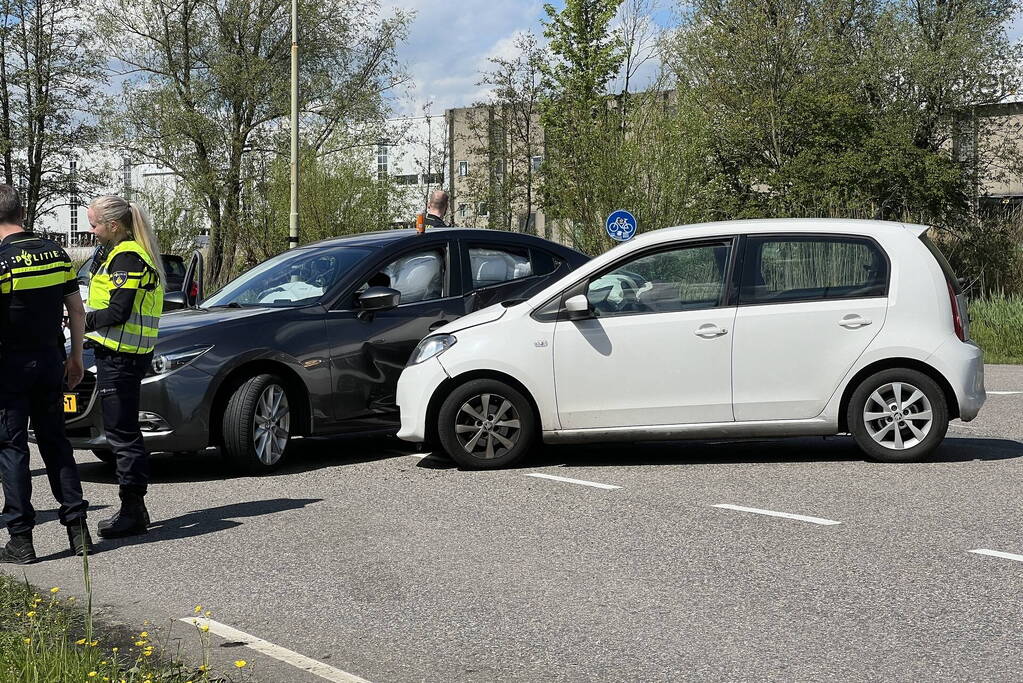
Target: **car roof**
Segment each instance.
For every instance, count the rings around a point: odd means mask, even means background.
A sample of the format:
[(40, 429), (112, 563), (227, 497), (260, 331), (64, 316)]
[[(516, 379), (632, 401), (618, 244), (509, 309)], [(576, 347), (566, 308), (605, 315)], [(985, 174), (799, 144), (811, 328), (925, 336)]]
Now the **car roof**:
[(536, 236), (523, 233), (482, 228), (436, 227), (428, 227), (424, 234), (410, 228), (360, 233), (335, 237), (304, 245), (300, 248), (343, 246), (357, 246), (378, 248), (404, 241), (410, 241), (428, 236), (442, 235), (448, 238), (464, 238), (489, 241), (513, 240), (539, 247), (553, 248), (568, 251), (577, 251), (570, 247), (549, 241)]
[(928, 226), (888, 221), (856, 219), (808, 218), (784, 218), (782, 219), (748, 219), (712, 222), (670, 227), (643, 233), (637, 236), (631, 243), (654, 243), (686, 238), (735, 234), (745, 234), (787, 232), (820, 232), (855, 235), (881, 235), (897, 230), (908, 230), (918, 235), (926, 231)]

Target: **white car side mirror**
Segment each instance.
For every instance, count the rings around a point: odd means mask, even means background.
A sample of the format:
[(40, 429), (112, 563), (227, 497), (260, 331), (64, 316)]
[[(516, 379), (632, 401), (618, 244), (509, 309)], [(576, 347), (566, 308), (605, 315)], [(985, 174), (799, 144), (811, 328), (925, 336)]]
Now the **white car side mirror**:
[(578, 320), (592, 317), (589, 302), (587, 298), (583, 293), (572, 297), (565, 301), (565, 309), (570, 320)]

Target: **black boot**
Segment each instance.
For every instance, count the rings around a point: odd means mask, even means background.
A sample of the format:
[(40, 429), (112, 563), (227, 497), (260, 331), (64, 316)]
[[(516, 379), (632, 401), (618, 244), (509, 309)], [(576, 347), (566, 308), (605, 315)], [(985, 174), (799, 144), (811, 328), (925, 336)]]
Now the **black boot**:
[(93, 541), (84, 520), (79, 520), (71, 523), (67, 526), (67, 533), (71, 552), (75, 555), (80, 557), (88, 553), (90, 556), (93, 552)]
[(4, 548), (0, 549), (0, 562), (18, 564), (22, 565), (32, 563), (37, 560), (36, 554), (33, 545), (31, 532), (26, 533), (11, 534), (11, 538)]
[(121, 503), (120, 510), (114, 516), (99, 523), (97, 528), (100, 536), (106, 538), (113, 538), (129, 536), (145, 533), (150, 523), (150, 518), (144, 503), (146, 488), (142, 486), (122, 485), (119, 492)]

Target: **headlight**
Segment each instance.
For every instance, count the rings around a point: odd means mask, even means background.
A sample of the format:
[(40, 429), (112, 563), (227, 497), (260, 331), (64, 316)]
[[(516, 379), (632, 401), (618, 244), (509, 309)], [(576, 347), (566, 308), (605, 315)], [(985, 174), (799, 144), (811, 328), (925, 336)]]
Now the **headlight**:
[(446, 334), (429, 336), (421, 341), (413, 352), (408, 364), (409, 366), (421, 363), (437, 356), (455, 344), (457, 340), (454, 336)]
[(213, 348), (211, 345), (207, 347), (201, 347), (179, 352), (167, 354), (154, 355), (147, 377), (168, 374), (177, 370), (187, 365)]

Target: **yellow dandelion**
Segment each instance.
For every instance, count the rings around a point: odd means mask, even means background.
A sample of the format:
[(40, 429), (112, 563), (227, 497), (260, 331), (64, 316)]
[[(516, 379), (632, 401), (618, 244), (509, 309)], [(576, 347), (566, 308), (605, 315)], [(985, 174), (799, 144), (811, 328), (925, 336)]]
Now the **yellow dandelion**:
[(208, 671), (208, 667), (205, 665), (201, 665), (197, 668), (200, 672), (204, 672)]
[(28, 617), (31, 618), (36, 616), (36, 612), (34, 611), (30, 611), (26, 613), (27, 618)]
[(209, 630), (209, 625), (207, 624), (202, 624), (204, 625), (200, 626), (200, 630), (203, 632), (208, 632)]
[(99, 672), (95, 671), (91, 671), (86, 675), (91, 678), (97, 676)]
[(68, 602), (75, 602), (76, 599), (75, 596), (69, 596), (67, 599)]
[(134, 645), (140, 647), (145, 645), (146, 644), (145, 641), (140, 641), (135, 641)]
[(21, 616), (21, 612), (15, 612), (15, 616), (17, 617), (19, 617)]
[(147, 650), (142, 653), (144, 655), (142, 656), (148, 657), (152, 655), (154, 653), (150, 650)]
[(76, 645), (83, 645), (87, 642), (86, 641), (83, 637), (75, 642)]
[(119, 648), (117, 647), (113, 647), (112, 650), (113, 653), (115, 653), (119, 652)]
[(244, 660), (236, 660), (234, 663), (237, 668), (242, 668), (246, 666), (247, 662)]
[(149, 635), (147, 631), (144, 631), (140, 633), (140, 637), (143, 638), (147, 638)]
[(95, 647), (97, 646), (99, 641), (97, 640), (93, 640), (88, 643), (89, 647)]
[(103, 660), (100, 662), (102, 666), (107, 664), (107, 660)]
[(23, 640), (25, 644), (30, 644), (32, 641), (32, 639), (28, 637), (25, 637)]
[(202, 606), (200, 605), (196, 605), (195, 609), (194, 607), (194, 612), (195, 614), (199, 614), (202, 610)]
[(212, 611), (207, 610), (204, 614), (207, 618), (212, 617), (213, 615)]
[(50, 593), (53, 594), (54, 594), (60, 591), (60, 588), (58, 587), (54, 587), (50, 589)]

